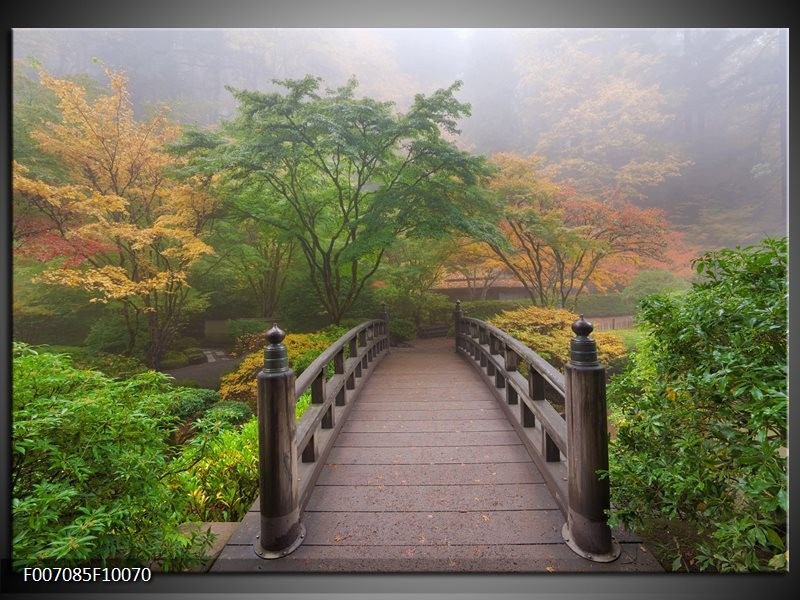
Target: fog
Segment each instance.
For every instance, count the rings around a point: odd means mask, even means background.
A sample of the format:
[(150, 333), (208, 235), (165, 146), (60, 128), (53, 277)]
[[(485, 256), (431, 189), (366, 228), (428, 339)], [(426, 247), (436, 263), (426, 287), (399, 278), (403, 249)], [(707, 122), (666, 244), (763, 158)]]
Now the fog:
[(235, 102), (226, 87), (273, 90), (272, 79), (300, 78), (308, 74), (320, 76), (327, 87), (336, 88), (355, 75), (361, 95), (395, 102), (398, 111), (405, 111), (418, 93), (428, 94), (457, 80), (464, 82), (457, 98), (472, 105), (472, 115), (460, 123), (462, 134), (454, 141), (465, 150), (488, 155), (500, 152), (541, 155), (552, 177), (585, 193), (600, 196), (612, 189), (640, 205), (663, 208), (673, 223), (707, 246), (754, 243), (766, 235), (786, 233), (787, 30), (770, 29), (570, 29), (566, 30), (494, 29), (348, 29), (24, 30), (14, 31), (15, 101), (21, 101), (22, 80), (37, 80), (33, 59), (50, 73), (61, 76), (87, 74), (104, 86), (103, 66), (126, 71), (137, 112), (143, 115), (154, 105), (166, 103), (177, 122), (211, 128), (235, 114)]

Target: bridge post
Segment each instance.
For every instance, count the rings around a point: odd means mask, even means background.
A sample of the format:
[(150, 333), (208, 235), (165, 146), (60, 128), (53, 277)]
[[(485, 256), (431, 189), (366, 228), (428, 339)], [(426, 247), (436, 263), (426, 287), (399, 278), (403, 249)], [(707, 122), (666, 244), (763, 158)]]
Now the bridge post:
[[(381, 311), (378, 318), (382, 321), (382, 328), (379, 334), (388, 336), (389, 328), (389, 316), (387, 311), (385, 302), (381, 304)], [(379, 352), (384, 350), (384, 346), (383, 341), (379, 347)]]
[(457, 300), (453, 315), (454, 321), (455, 352), (458, 352), (459, 348), (459, 337), (462, 325), (461, 320), (463, 316), (463, 311), (460, 300)]
[(259, 475), (260, 509), (260, 535), (254, 544), (255, 553), (263, 559), (281, 558), (294, 551), (302, 542), (305, 536), (305, 529), (300, 520), (298, 483), (295, 408), (295, 376), (288, 364), (287, 350), (283, 342), (286, 334), (275, 325), (266, 334), (268, 343), (264, 352), (264, 368), (257, 374), (258, 392)]
[(608, 453), (605, 370), (598, 360), (595, 340), (588, 337), (593, 330), (592, 325), (581, 316), (571, 327), (576, 336), (570, 343), (570, 359), (565, 368), (565, 392), (568, 457), (568, 508), (567, 521), (562, 529), (562, 536), (569, 547), (580, 556), (596, 562), (611, 562), (620, 556), (620, 546), (612, 537), (605, 512), (610, 506), (610, 493), (608, 479), (598, 477), (597, 470), (608, 470)]

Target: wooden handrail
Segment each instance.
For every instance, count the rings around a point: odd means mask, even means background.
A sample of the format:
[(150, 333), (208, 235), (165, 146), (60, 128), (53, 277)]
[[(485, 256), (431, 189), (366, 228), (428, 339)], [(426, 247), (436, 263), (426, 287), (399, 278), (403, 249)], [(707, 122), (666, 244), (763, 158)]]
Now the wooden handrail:
[[(370, 363), (375, 363), (385, 355), (389, 347), (388, 318), (384, 307), (380, 318), (368, 321), (351, 329), (318, 356), (297, 379), (288, 364), (286, 348), (282, 343), (285, 335), (276, 325), (266, 334), (269, 342), (264, 354), (264, 368), (257, 376), (258, 381), (260, 534), (254, 542), (255, 553), (266, 559), (280, 558), (294, 551), (306, 537), (301, 515), (336, 437), (370, 369)], [(297, 423), (295, 417), (296, 399), (311, 389), (311, 404)], [(334, 374), (328, 378), (328, 366), (332, 363)]]
[[(545, 398), (544, 385), (549, 385), (556, 395), (564, 398), (564, 376), (544, 359), (521, 342), (496, 327), (478, 319), (462, 317), (458, 350), (472, 361), (483, 375), (489, 385), (496, 390), (508, 389), (504, 394), (497, 390), (496, 395), (503, 397), (507, 415), (522, 437), (529, 452), (544, 476), (561, 510), (566, 514), (567, 498), (566, 458), (568, 454), (566, 422)], [(527, 366), (527, 378), (519, 372), (519, 365), (512, 372), (506, 369), (507, 358), (509, 354), (516, 357), (516, 364)], [(514, 404), (519, 404), (519, 411), (511, 409)]]
[[(358, 393), (367, 373), (365, 363), (369, 364), (389, 348), (388, 327), (383, 319), (375, 319), (354, 327), (342, 336), (314, 360), (297, 379), (295, 386), (296, 399), (317, 381), (323, 380), (316, 403), (312, 387), (312, 401), (297, 424), (297, 449), (302, 461), (299, 469), (300, 485), (300, 506), (304, 509), (316, 479), (338, 431), (336, 423), (341, 422), (345, 415), (345, 407), (350, 407), (348, 400)], [(339, 362), (343, 365), (341, 373), (334, 373), (328, 380), (324, 379), (330, 361)], [(351, 341), (356, 343), (355, 354), (345, 358), (345, 350), (352, 352)], [(308, 463), (313, 463), (315, 468), (308, 468)], [(348, 388), (348, 381), (353, 386)]]
[[(619, 555), (619, 546), (613, 539), (606, 523), (606, 511), (609, 507), (608, 480), (599, 478), (597, 471), (608, 469), (608, 456), (605, 389), (605, 370), (597, 360), (595, 341), (588, 337), (593, 327), (582, 317), (572, 325), (576, 336), (570, 343), (570, 360), (566, 366), (566, 377), (530, 348), (500, 329), (483, 321), (465, 316), (458, 301), (454, 313), (455, 349), (469, 360), (490, 387), (520, 436), (567, 520), (562, 534), (568, 546), (581, 556), (600, 563), (615, 560)], [(566, 419), (559, 414), (545, 398), (545, 384), (565, 401)], [(527, 377), (518, 372), (521, 364), (526, 368)]]

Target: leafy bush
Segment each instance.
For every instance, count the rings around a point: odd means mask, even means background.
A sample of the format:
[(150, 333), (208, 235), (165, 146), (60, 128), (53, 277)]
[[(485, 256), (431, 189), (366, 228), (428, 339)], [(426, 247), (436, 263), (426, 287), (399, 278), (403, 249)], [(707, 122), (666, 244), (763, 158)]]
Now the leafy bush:
[[(94, 354), (102, 352), (113, 354), (123, 354), (127, 351), (128, 333), (126, 325), (122, 316), (116, 313), (103, 316), (96, 321), (92, 326), (84, 344), (88, 351)], [(139, 355), (143, 350), (146, 333), (143, 324), (140, 324), (137, 342), (134, 352)]]
[(273, 324), (264, 319), (232, 319), (227, 321), (229, 338), (234, 340), (246, 334), (259, 334), (263, 337), (266, 331)]
[(187, 361), (189, 365), (198, 364), (203, 364), (207, 362), (207, 358), (203, 350), (199, 348), (194, 347), (192, 348), (188, 348), (184, 350), (184, 354), (186, 355)]
[[(263, 367), (263, 352), (266, 342), (264, 334), (249, 334), (237, 339), (236, 353), (246, 355), (236, 370), (223, 376), (220, 381), (220, 395), (223, 400), (244, 402), (256, 413), (257, 388), (256, 375)], [(345, 332), (343, 328), (332, 326), (322, 331), (310, 334), (288, 334), (284, 340), (290, 365), (294, 371), (296, 376), (301, 374), (316, 358)]]
[(417, 335), (417, 328), (414, 322), (406, 319), (395, 318), (389, 320), (389, 332), (393, 341), (402, 341), (415, 339)]
[(626, 303), (637, 303), (645, 297), (650, 295), (684, 291), (690, 289), (690, 283), (683, 278), (669, 271), (654, 269), (640, 272), (636, 275), (628, 286), (623, 291), (621, 295)]
[(211, 407), (203, 416), (202, 419), (195, 424), (198, 430), (204, 432), (218, 431), (235, 428), (243, 423), (252, 417), (253, 413), (249, 406), (243, 402), (229, 401), (223, 401)]
[[(532, 304), (529, 300), (480, 300), (462, 302), (462, 309), (466, 316), (486, 321), (505, 311), (512, 311)], [(455, 303), (451, 303), (451, 320), (452, 318), (452, 312), (455, 308)]]
[(171, 480), (172, 493), (183, 501), (178, 511), (184, 518), (202, 521), (234, 521), (241, 520), (258, 495), (259, 481), (258, 456), (258, 419), (251, 419), (240, 428), (223, 431), (210, 438), (204, 436), (196, 439), (195, 443), (186, 445), (182, 462), (192, 464), (188, 469), (174, 474)]
[(618, 436), (612, 443), (610, 466), (614, 522), (639, 527), (651, 519), (677, 519), (692, 526), (700, 540), (685, 555), (675, 556), (674, 568), (688, 567), (726, 571), (749, 571), (784, 568), (787, 561), (786, 531), (787, 507), (787, 321), (786, 240), (767, 239), (759, 246), (706, 253), (695, 265), (703, 280), (681, 297), (652, 296), (642, 302), (638, 318), (649, 334), (623, 375), (615, 378), (608, 395)]
[(161, 359), (161, 369), (168, 370), (181, 368), (187, 366), (189, 363), (186, 353), (177, 351), (167, 351)]
[(173, 392), (171, 400), (167, 408), (167, 412), (182, 422), (187, 421), (198, 416), (219, 400), (219, 395), (216, 391), (202, 388), (175, 387)]
[[(562, 369), (569, 359), (570, 340), (574, 337), (571, 326), (579, 316), (566, 310), (529, 306), (512, 311), (506, 311), (492, 318), (489, 322), (522, 342), (557, 368)], [(597, 343), (599, 361), (605, 365), (609, 373), (619, 370), (626, 360), (626, 350), (620, 338), (612, 332), (599, 332), (591, 334)]]
[(102, 352), (95, 353), (85, 347), (73, 346), (44, 345), (34, 347), (36, 351), (54, 354), (65, 354), (70, 356), (72, 363), (76, 368), (88, 370), (98, 371), (109, 377), (117, 379), (125, 379), (139, 373), (145, 372), (149, 369), (137, 358)]
[(134, 565), (159, 560), (165, 570), (180, 569), (203, 560), (203, 546), (210, 540), (207, 534), (187, 538), (180, 534), (174, 499), (163, 479), (172, 466), (167, 440), (175, 425), (167, 410), (172, 398), (165, 376), (149, 370), (126, 381), (113, 381), (100, 373), (73, 368), (67, 356), (39, 353), (24, 344), (13, 344), (12, 514), (14, 566), (19, 567), (43, 564), (69, 566), (97, 564), (106, 565)]

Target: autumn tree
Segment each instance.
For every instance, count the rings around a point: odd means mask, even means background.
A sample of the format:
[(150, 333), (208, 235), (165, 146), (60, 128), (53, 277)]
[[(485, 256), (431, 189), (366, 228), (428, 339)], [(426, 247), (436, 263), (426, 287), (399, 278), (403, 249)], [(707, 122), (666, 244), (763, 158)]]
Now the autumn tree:
[(16, 215), (32, 211), (48, 223), (47, 234), (63, 242), (53, 246), (51, 259), (60, 254), (66, 258), (61, 265), (41, 273), (40, 280), (51, 284), (81, 288), (92, 293), (94, 301), (119, 305), (128, 331), (128, 351), (133, 352), (140, 320), (147, 321), (146, 360), (150, 366), (159, 367), (159, 358), (176, 333), (189, 298), (187, 271), (198, 258), (213, 251), (201, 238), (204, 227), (214, 218), (215, 202), (204, 190), (206, 181), (175, 182), (166, 176), (174, 161), (162, 148), (180, 134), (176, 127), (169, 124), (162, 110), (143, 122), (135, 119), (127, 89), (127, 79), (122, 73), (106, 70), (110, 88), (90, 102), (82, 85), (41, 72), (41, 83), (58, 97), (61, 122), (48, 122), (30, 134), (41, 150), (55, 157), (69, 174), (66, 182), (49, 182), (30, 176), (26, 166), (14, 162), (13, 177)]
[(456, 241), (456, 247), (449, 255), (444, 264), (447, 275), (452, 276), (460, 276), (466, 284), (468, 292), (467, 300), (485, 300), (488, 291), (501, 275), (507, 270), (505, 264), (497, 257), (495, 253), (484, 244), (473, 239), (463, 238)]
[(510, 154), (498, 154), (491, 160), (501, 168), (490, 186), (503, 210), (499, 226), (505, 235), (505, 243), (488, 242), (490, 247), (524, 287), (535, 305), (568, 307), (591, 286), (600, 292), (613, 282), (614, 274), (604, 269), (610, 259), (633, 261), (646, 257), (656, 257), (665, 245), (664, 237), (666, 222), (661, 212), (654, 209), (641, 209), (622, 201), (613, 202), (578, 196), (575, 192), (540, 176), (541, 162), (537, 157), (524, 158)]
[(468, 114), (468, 106), (455, 99), (458, 83), (427, 96), (417, 95), (411, 108), (404, 114), (395, 113), (392, 103), (356, 97), (357, 82), (353, 79), (341, 89), (320, 91), (321, 79), (307, 75), (304, 79), (278, 81), (284, 93), (231, 90), (239, 103), (238, 118), (224, 126), (221, 135), (192, 135), (182, 145), (202, 173), (222, 172), (228, 197), (240, 213), (293, 237), (307, 266), (309, 279), (331, 321), (337, 324), (352, 306), (378, 268), (388, 247), (401, 236), (438, 236), (449, 230), (474, 228), (480, 213), (480, 195), (472, 189), (486, 169), (485, 161), (461, 151), (443, 137), (457, 135), (456, 120)]
[(678, 175), (690, 164), (679, 146), (668, 141), (665, 132), (673, 120), (669, 97), (651, 74), (661, 59), (659, 50), (648, 43), (646, 32), (619, 30), (557, 30), (542, 32), (537, 30), (523, 35), (520, 41), (523, 58), (519, 60), (520, 90), (529, 120), (527, 127), (534, 145), (531, 149), (547, 158), (549, 175), (556, 181), (568, 184), (582, 193), (603, 199), (642, 199), (653, 188)]

